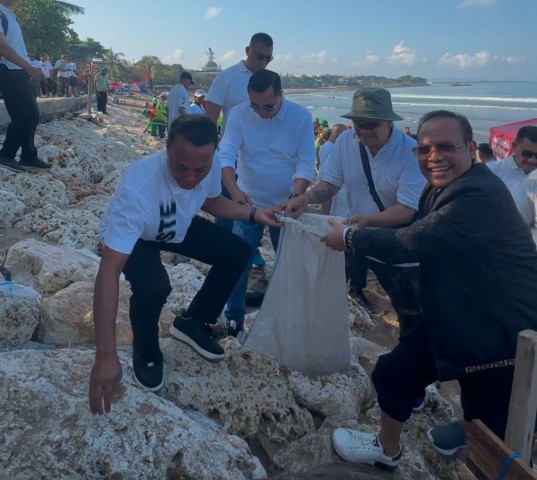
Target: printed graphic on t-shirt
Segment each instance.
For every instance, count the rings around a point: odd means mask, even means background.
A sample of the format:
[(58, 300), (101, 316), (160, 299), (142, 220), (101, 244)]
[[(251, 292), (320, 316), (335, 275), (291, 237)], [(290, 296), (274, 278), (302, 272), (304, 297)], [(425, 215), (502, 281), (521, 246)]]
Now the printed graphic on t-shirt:
[(175, 201), (173, 201), (168, 205), (164, 205), (162, 202), (159, 206), (160, 217), (159, 228), (156, 240), (165, 242), (175, 238), (176, 234), (175, 228), (177, 220), (176, 217), (176, 211), (177, 209)]

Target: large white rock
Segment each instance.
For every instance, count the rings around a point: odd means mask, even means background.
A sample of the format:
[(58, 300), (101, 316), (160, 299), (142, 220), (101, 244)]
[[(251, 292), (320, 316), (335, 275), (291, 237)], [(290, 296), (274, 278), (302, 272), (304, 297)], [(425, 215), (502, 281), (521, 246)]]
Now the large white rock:
[(85, 249), (95, 253), (99, 238), (99, 224), (109, 199), (106, 195), (97, 195), (85, 198), (76, 204), (65, 208), (61, 208), (51, 205), (38, 209), (27, 214), (17, 223), (17, 228), (22, 228), (25, 232), (37, 234), (49, 243), (65, 245), (78, 249)]
[(217, 420), (232, 433), (248, 438), (257, 437), (262, 444), (270, 444), (282, 447), (315, 429), (312, 412), (320, 416), (339, 415), (337, 406), (344, 406), (344, 411), (357, 415), (365, 402), (370, 403), (371, 387), (368, 378), (358, 366), (350, 376), (332, 375), (324, 376), (316, 380), (305, 377), (255, 353), (243, 350), (235, 339), (229, 338), (221, 342), (227, 352), (224, 361), (217, 364), (208, 363), (183, 344), (172, 339), (162, 340), (161, 344), (168, 370), (167, 379), (169, 397), (181, 406), (195, 406), (200, 412)]
[(129, 372), (125, 374), (111, 414), (103, 417), (93, 417), (89, 411), (87, 398), (88, 378), (93, 360), (93, 352), (78, 350), (40, 351), (28, 350), (0, 353), (0, 426), (1, 438), (0, 459), (0, 478), (14, 480), (52, 478), (66, 480), (121, 479), (155, 479), (240, 480), (265, 478), (266, 474), (258, 459), (250, 454), (246, 442), (221, 430), (216, 424), (195, 414), (189, 415), (169, 401), (155, 395), (146, 393), (134, 385)]
[[(93, 299), (94, 282), (75, 282), (43, 300), (43, 316), (38, 329), (37, 339), (47, 344), (62, 345), (74, 345), (94, 342)], [(121, 345), (132, 345), (132, 332), (129, 317), (129, 300), (131, 293), (128, 282), (119, 281), (120, 292), (116, 322), (116, 344)], [(169, 327), (176, 316), (168, 309), (164, 307), (160, 320), (162, 327), (162, 334), (168, 336)]]
[(13, 192), (16, 196), (26, 207), (26, 211), (32, 211), (46, 205), (53, 205), (61, 207), (68, 205), (69, 201), (66, 188), (63, 182), (55, 178), (47, 172), (42, 172), (38, 174), (17, 174), (13, 175), (5, 169), (0, 169), (0, 183), (2, 186), (2, 190)]
[(30, 286), (43, 293), (53, 293), (76, 281), (93, 281), (98, 269), (98, 261), (88, 253), (87, 254), (65, 247), (54, 246), (32, 239), (25, 239), (12, 246), (9, 250), (6, 258), (5, 265), (11, 272), (13, 281), (24, 285)]
[(42, 303), (40, 294), (31, 288), (9, 282), (0, 283), (0, 347), (15, 346), (23, 344), (31, 339), (40, 319)]
[(0, 191), (0, 228), (12, 228), (18, 220), (23, 216), (26, 208), (23, 202), (17, 199), (16, 193), (9, 191)]

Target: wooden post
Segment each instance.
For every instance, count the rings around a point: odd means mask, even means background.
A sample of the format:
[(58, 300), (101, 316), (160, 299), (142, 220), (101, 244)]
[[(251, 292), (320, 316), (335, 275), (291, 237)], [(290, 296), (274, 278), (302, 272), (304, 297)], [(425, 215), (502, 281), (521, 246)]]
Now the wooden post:
[(531, 458), (537, 409), (537, 332), (530, 330), (520, 332), (518, 339), (515, 371), (509, 409), (509, 416), (506, 431), (505, 441), (528, 465)]

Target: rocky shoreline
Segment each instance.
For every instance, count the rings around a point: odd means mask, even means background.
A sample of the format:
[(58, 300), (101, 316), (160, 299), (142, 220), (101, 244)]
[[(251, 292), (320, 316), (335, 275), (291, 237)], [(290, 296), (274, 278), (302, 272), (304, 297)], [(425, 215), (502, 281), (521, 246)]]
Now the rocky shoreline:
[[(166, 389), (158, 395), (145, 392), (134, 383), (131, 370), (131, 336), (128, 315), (129, 285), (122, 279), (116, 331), (124, 377), (110, 416), (93, 417), (88, 410), (87, 387), (94, 354), (92, 308), (93, 282), (98, 266), (98, 223), (109, 198), (130, 161), (164, 147), (164, 141), (142, 134), (145, 118), (114, 104), (98, 125), (67, 113), (63, 119), (38, 126), (36, 140), (40, 157), (53, 165), (49, 173), (19, 174), (0, 169), (0, 264), (11, 273), (13, 284), (0, 282), (0, 479), (56, 478), (61, 479), (199, 479), (384, 478), (383, 472), (367, 466), (343, 464), (331, 449), (330, 434), (335, 427), (346, 426), (375, 431), (379, 414), (368, 373), (385, 348), (362, 338), (374, 324), (367, 310), (349, 302), (353, 364), (350, 372), (312, 378), (288, 369), (257, 354), (243, 350), (233, 337), (221, 340), (227, 355), (219, 365), (206, 362), (168, 336), (168, 327), (178, 309), (189, 303), (203, 280), (207, 268), (196, 262), (165, 255), (164, 260), (173, 288), (161, 319), (161, 344), (165, 362)], [(452, 420), (453, 409), (431, 386), (425, 412), (413, 416), (404, 432), (405, 455), (392, 479), (454, 479), (461, 459), (441, 459), (427, 442), (425, 433), (432, 425)], [(275, 258), (266, 239), (262, 248), (269, 273)]]

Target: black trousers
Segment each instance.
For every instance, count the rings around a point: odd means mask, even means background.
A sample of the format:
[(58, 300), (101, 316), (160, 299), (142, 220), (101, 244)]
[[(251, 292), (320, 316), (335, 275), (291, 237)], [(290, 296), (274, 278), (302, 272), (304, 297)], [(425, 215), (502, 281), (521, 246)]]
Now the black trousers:
[(250, 258), (251, 250), (247, 243), (232, 233), (226, 231), (209, 221), (195, 216), (182, 243), (171, 243), (139, 240), (125, 265), (123, 272), (130, 283), (132, 294), (130, 298), (130, 317), (134, 341), (138, 347), (144, 350), (158, 349), (158, 323), (161, 311), (171, 290), (169, 278), (160, 258), (160, 251), (169, 251), (190, 257), (212, 266), (202, 286), (187, 309), (187, 315), (205, 323), (213, 324), (221, 313), (228, 298)]
[[(372, 380), (377, 393), (379, 406), (391, 417), (403, 423), (411, 416), (413, 405), (426, 386), (438, 380), (438, 376), (428, 338), (425, 322), (421, 321), (391, 352), (380, 357), (372, 374)], [(457, 379), (461, 389), (462, 406), (465, 420), (481, 419), (499, 438), (504, 439), (514, 371), (514, 367), (499, 367), (462, 375)], [(444, 340), (449, 343), (449, 337)]]
[(25, 71), (18, 69), (9, 70), (5, 65), (0, 64), (0, 91), (2, 91), (5, 105), (8, 112), (11, 118), (11, 122), (7, 129), (5, 139), (0, 153), (0, 157), (9, 157), (14, 158), (19, 148), (21, 148), (20, 159), (31, 161), (37, 157), (37, 150), (34, 144), (34, 138), (39, 116), (39, 111), (33, 89), (28, 75)]
[(107, 99), (107, 92), (105, 91), (97, 91), (96, 93), (97, 109), (98, 112), (106, 113)]
[(397, 314), (400, 328), (400, 339), (407, 335), (421, 319), (421, 311), (419, 299), (419, 267), (399, 267), (387, 265), (367, 259), (366, 257), (348, 252), (346, 256), (346, 272), (352, 288), (362, 290), (367, 285), (367, 270), (371, 269), (375, 274), (379, 282), (389, 297), (393, 307)]

